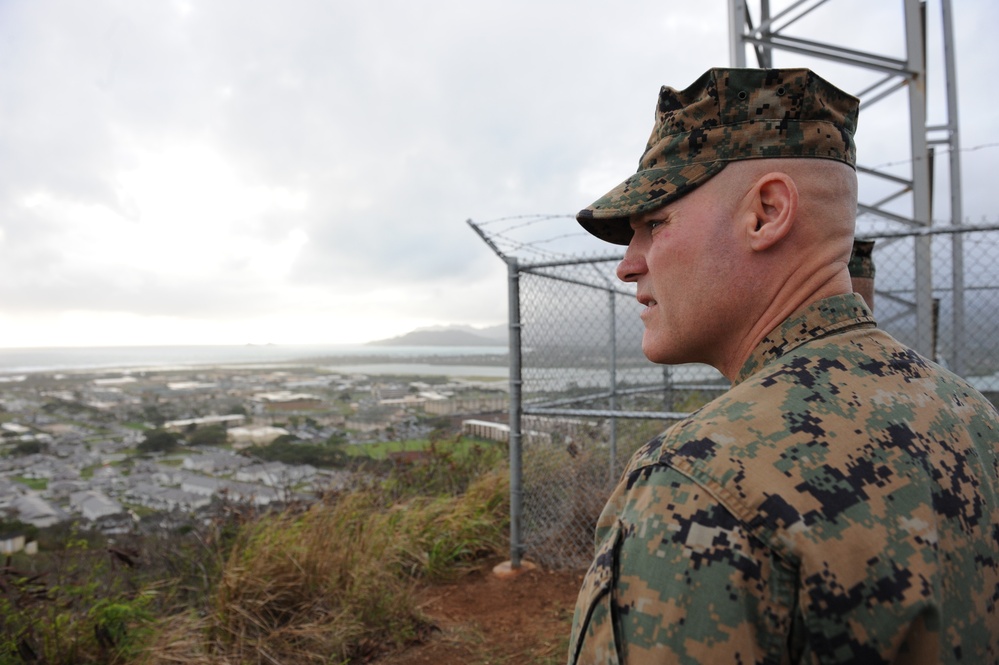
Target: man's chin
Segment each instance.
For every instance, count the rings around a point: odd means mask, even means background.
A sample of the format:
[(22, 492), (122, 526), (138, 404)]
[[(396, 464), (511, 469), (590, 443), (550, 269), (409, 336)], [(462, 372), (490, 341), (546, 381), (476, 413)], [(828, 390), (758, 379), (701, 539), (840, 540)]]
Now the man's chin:
[(642, 350), (647, 359), (656, 364), (677, 364), (677, 362), (667, 350), (662, 348), (660, 344), (651, 343), (643, 339)]
[(647, 330), (642, 342), (642, 350), (647, 359), (654, 363), (664, 365), (677, 365), (695, 362), (706, 362), (700, 355), (696, 354), (694, 349), (684, 349), (667, 343), (668, 340), (650, 338)]

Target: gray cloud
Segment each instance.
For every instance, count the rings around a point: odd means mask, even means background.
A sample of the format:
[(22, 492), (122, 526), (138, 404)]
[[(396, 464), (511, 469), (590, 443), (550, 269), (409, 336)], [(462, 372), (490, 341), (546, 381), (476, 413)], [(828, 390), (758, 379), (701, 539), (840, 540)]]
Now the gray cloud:
[[(726, 4), (718, 1), (689, 8), (641, 0), (624, 12), (604, 2), (429, 2), (329, 3), (316, 0), (118, 3), (20, 0), (0, 5), (0, 224), (0, 301), (6, 314), (54, 313), (67, 309), (197, 318), (294, 317), (294, 308), (335, 311), (337, 294), (370, 298), (415, 318), (482, 323), (504, 320), (503, 265), (464, 223), (513, 215), (574, 212), (633, 169), (652, 123), (652, 107), (659, 84), (686, 85), (706, 68), (728, 62)], [(980, 0), (957, 6), (965, 146), (999, 140), (997, 122), (977, 83), (996, 60), (994, 43), (985, 26), (997, 25), (999, 8)], [(980, 164), (994, 167), (999, 151), (978, 152), (966, 194), (968, 215), (995, 215), (995, 203)], [(846, 12), (842, 19), (860, 40), (877, 31), (869, 21), (860, 25)], [(184, 167), (155, 161), (173, 150), (191, 161)], [(142, 191), (141, 181), (162, 173), (158, 191)], [(198, 196), (204, 196), (213, 216), (197, 218)]]

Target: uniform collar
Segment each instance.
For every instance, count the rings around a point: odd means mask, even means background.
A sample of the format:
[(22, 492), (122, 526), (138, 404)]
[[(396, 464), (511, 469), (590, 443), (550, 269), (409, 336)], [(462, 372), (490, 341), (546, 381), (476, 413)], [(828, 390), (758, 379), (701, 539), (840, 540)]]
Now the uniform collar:
[(780, 325), (773, 329), (754, 350), (741, 369), (735, 383), (740, 383), (759, 370), (807, 342), (855, 327), (875, 327), (876, 323), (871, 311), (860, 295), (851, 293), (829, 297), (810, 304), (796, 311)]

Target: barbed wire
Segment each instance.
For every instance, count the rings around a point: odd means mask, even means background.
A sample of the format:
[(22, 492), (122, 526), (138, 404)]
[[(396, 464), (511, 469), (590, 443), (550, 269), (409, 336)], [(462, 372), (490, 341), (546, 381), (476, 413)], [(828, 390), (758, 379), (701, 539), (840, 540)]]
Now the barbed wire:
[[(529, 240), (520, 239), (513, 237), (518, 231), (554, 220), (575, 219), (575, 213), (559, 213), (548, 212), (509, 215), (482, 221), (476, 221), (475, 224), (488, 234), (489, 239), (505, 252), (524, 254), (546, 259), (562, 258), (568, 255), (579, 256), (578, 248), (559, 250), (542, 247), (556, 242), (586, 237), (586, 233), (582, 231), (555, 234)], [(857, 218), (858, 223), (881, 223), (884, 227), (897, 227), (898, 223), (879, 217), (875, 212), (861, 212)], [(926, 158), (921, 156), (907, 159), (890, 161), (869, 168), (873, 170), (913, 163)], [(988, 149), (999, 148), (999, 142), (991, 142), (959, 149), (959, 152), (968, 153)], [(979, 224), (984, 225), (999, 223), (999, 211), (990, 218), (987, 214), (982, 214)], [(952, 226), (952, 220), (933, 218), (931, 226)], [(969, 226), (973, 224), (969, 216), (965, 216), (963, 225)], [(918, 229), (912, 229), (912, 234), (917, 235), (922, 232)], [(949, 154), (951, 150), (943, 150), (941, 154)], [(496, 228), (505, 223), (509, 225)]]
[[(874, 170), (880, 169), (892, 166), (911, 164), (925, 159), (928, 157), (920, 156), (915, 156), (907, 159), (888, 162), (866, 168)], [(999, 142), (995, 142), (977, 145), (967, 148), (959, 148), (958, 152), (963, 153), (972, 152), (984, 149), (999, 147)], [(939, 154), (947, 155), (954, 151), (947, 149), (943, 149)]]
[[(480, 225), (502, 221), (519, 220), (527, 220), (526, 222), (502, 229), (490, 229), (489, 238), (508, 253), (517, 252), (550, 259), (573, 255), (581, 255), (577, 248), (560, 250), (543, 247), (552, 243), (577, 238), (587, 238), (586, 232), (581, 230), (565, 233), (560, 233), (530, 240), (523, 240), (510, 236), (511, 232), (546, 221), (575, 217), (567, 214), (523, 214), (490, 220), (490, 222), (475, 222)], [(907, 227), (895, 233), (902, 235), (918, 235), (927, 233), (927, 229), (931, 229), (935, 232), (949, 229), (952, 220), (933, 218), (933, 226), (913, 228)], [(982, 215), (980, 221), (976, 224), (972, 222), (970, 217), (965, 217), (962, 231), (971, 233), (976, 230), (975, 226), (984, 226), (983, 230), (994, 230), (989, 227), (999, 224), (999, 213), (996, 213), (991, 220), (988, 215)], [(876, 213), (862, 212), (857, 217), (858, 223), (868, 223), (879, 224), (883, 228), (897, 227), (899, 223), (879, 217)], [(867, 235), (878, 233), (877, 229), (868, 229)], [(858, 235), (865, 235), (864, 231), (858, 230)]]
[(510, 227), (506, 230), (510, 230), (532, 225), (544, 221), (562, 218), (574, 218), (574, 215), (566, 213), (537, 213), (535, 214), (525, 214), (506, 216), (489, 220), (477, 222), (480, 226), (493, 224), (504, 221), (520, 220), (524, 219), (529, 220), (521, 224)]

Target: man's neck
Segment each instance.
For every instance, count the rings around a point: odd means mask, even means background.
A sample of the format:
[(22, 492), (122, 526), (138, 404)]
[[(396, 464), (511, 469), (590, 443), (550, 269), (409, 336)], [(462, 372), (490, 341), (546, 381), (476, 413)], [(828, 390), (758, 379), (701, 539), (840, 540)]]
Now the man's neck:
[(840, 269), (833, 269), (813, 272), (809, 277), (802, 280), (788, 280), (778, 291), (777, 295), (765, 304), (759, 316), (754, 317), (751, 325), (734, 347), (732, 352), (717, 364), (711, 363), (730, 381), (735, 382), (741, 369), (752, 353), (766, 337), (796, 311), (827, 297), (851, 293), (852, 286), (848, 271), (845, 265)]

